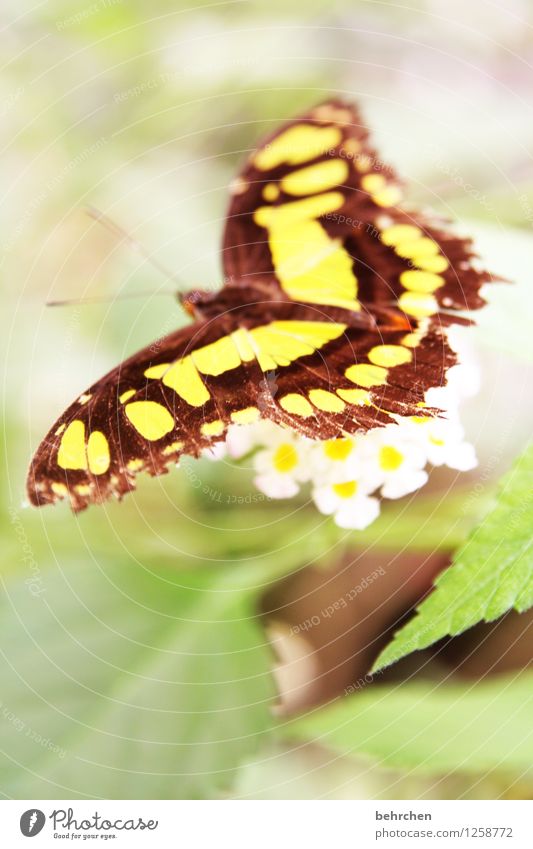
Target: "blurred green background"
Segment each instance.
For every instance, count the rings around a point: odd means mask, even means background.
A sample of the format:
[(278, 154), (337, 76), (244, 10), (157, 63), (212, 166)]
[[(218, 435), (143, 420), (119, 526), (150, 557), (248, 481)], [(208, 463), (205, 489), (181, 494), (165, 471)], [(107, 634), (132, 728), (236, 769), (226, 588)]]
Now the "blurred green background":
[[(531, 796), (531, 749), (525, 746), (532, 686), (520, 670), (529, 664), (530, 618), (525, 614), (479, 629), (441, 652), (426, 653), (345, 700), (361, 721), (349, 752), (291, 732), (290, 715), (347, 692), (363, 677), (394, 627), (423, 594), (491, 497), (493, 481), (509, 464), (531, 431), (533, 169), (531, 162), (532, 10), (526, 0), (505, 3), (415, 2), (409, 9), (383, 1), (205, 3), (48, 0), (36, 7), (7, 0), (1, 10), (4, 65), (0, 88), (2, 139), (2, 343), (5, 347), (2, 600), (0, 726), (0, 793), (14, 798), (314, 798)], [(191, 460), (165, 478), (143, 480), (134, 496), (74, 517), (64, 505), (36, 512), (24, 506), (24, 477), (31, 454), (52, 421), (74, 397), (118, 361), (184, 322), (172, 293), (178, 286), (216, 286), (221, 280), (219, 249), (229, 184), (240, 162), (264, 131), (333, 93), (358, 99), (383, 154), (411, 184), (410, 198), (456, 220), (460, 231), (474, 235), (487, 266), (515, 282), (495, 288), (475, 330), (465, 335), (483, 372), (481, 394), (464, 409), (468, 436), (480, 453), (480, 469), (470, 477), (435, 471), (428, 489), (393, 506), (364, 534), (340, 532), (301, 499), (271, 504), (256, 498), (247, 466)], [(298, 638), (289, 630), (378, 566), (387, 567), (387, 584), (361, 596), (348, 616)], [(83, 213), (88, 203), (103, 211), (139, 240), (171, 274), (167, 279), (133, 247)], [(110, 302), (46, 309), (45, 300), (107, 296)], [(477, 738), (463, 733), (464, 719), (487, 712)], [(120, 295), (153, 292), (135, 301)]]

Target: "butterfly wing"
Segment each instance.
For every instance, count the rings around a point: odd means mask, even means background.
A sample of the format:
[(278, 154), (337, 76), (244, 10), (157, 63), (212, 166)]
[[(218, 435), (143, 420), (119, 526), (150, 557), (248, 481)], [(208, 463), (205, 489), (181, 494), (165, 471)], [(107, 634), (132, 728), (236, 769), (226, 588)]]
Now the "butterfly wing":
[(223, 242), (223, 261), (225, 278), (233, 282), (277, 281), (278, 286), (291, 297), (308, 302), (351, 305), (356, 295), (356, 283), (351, 272), (352, 262), (337, 239), (351, 230), (351, 220), (372, 220), (378, 210), (400, 200), (400, 189), (392, 169), (380, 162), (375, 151), (368, 145), (368, 133), (355, 106), (336, 100), (332, 100), (285, 124), (257, 147), (230, 188), (231, 196)]
[[(75, 511), (114, 495), (119, 497), (134, 488), (136, 475), (141, 469), (155, 475), (165, 472), (168, 464), (176, 461), (183, 452), (195, 456), (214, 442), (234, 413), (248, 406), (247, 384), (240, 373), (237, 393), (222, 372), (236, 376), (232, 369), (241, 362), (234, 344), (226, 333), (221, 321), (199, 323), (179, 330), (137, 353), (92, 386), (75, 401), (56, 422), (37, 450), (28, 473), (27, 488), (30, 501), (37, 506), (68, 497)], [(209, 384), (216, 379), (213, 390)], [(214, 351), (210, 346), (219, 342)]]
[(356, 106), (334, 99), (283, 125), (253, 152), (233, 186), (223, 244), (223, 260), (226, 279), (234, 285), (263, 284), (298, 302), (374, 313), (378, 308), (397, 308), (416, 321), (443, 311), (452, 315), (456, 310), (475, 309), (484, 304), (478, 289), (492, 277), (475, 267), (470, 241), (450, 234), (439, 220), (401, 208), (402, 190), (395, 172), (383, 162), (369, 143), (367, 132)]
[(264, 306), (251, 317), (251, 309), (244, 305), (240, 318), (227, 315), (180, 330), (130, 358), (82, 394), (56, 422), (36, 452), (28, 476), (29, 501), (38, 506), (68, 497), (75, 511), (113, 496), (119, 497), (135, 487), (135, 477), (140, 470), (155, 475), (165, 472), (169, 463), (176, 462), (183, 453), (195, 456), (224, 437), (230, 423), (251, 423), (264, 416), (314, 438), (328, 438), (391, 422), (390, 413), (417, 414), (427, 387), (442, 384), (446, 368), (455, 360), (445, 341), (435, 330), (427, 333), (416, 351), (404, 345), (406, 330), (364, 331), (333, 320), (320, 321), (294, 304), (272, 304), (266, 316)]

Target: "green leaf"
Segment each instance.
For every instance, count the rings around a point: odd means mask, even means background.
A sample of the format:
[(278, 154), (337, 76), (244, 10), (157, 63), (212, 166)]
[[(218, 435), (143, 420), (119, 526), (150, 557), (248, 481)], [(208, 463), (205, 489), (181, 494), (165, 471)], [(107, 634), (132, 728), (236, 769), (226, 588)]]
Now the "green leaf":
[(443, 637), (456, 635), (481, 621), (492, 621), (511, 609), (523, 612), (533, 604), (533, 443), (526, 450), (501, 482), (496, 504), (456, 554), (452, 565), (437, 578), (435, 589), (419, 607), (416, 614), (395, 636), (378, 658), (372, 671), (381, 669), (413, 651), (426, 647)]
[(36, 562), (29, 584), (24, 579), (4, 581), (5, 596), (0, 613), (1, 657), (0, 744), (3, 754), (0, 779), (4, 794), (17, 798), (179, 798), (212, 797), (229, 784), (239, 764), (269, 738), (274, 688), (270, 673), (273, 657), (253, 610), (256, 592), (250, 580), (268, 572), (251, 569), (246, 579), (232, 567), (198, 569), (190, 571), (152, 570), (126, 559), (111, 566), (104, 558), (81, 557), (68, 558), (63, 551), (57, 566), (41, 569)]
[(284, 734), (293, 740), (318, 742), (343, 755), (366, 755), (378, 761), (381, 766), (392, 767), (430, 774), (454, 772), (484, 773), (493, 770), (524, 776), (533, 776), (533, 737), (531, 733), (531, 717), (533, 697), (533, 675), (524, 673), (510, 678), (496, 677), (474, 684), (443, 682), (419, 682), (397, 686), (372, 685), (351, 696), (296, 720), (285, 727)]

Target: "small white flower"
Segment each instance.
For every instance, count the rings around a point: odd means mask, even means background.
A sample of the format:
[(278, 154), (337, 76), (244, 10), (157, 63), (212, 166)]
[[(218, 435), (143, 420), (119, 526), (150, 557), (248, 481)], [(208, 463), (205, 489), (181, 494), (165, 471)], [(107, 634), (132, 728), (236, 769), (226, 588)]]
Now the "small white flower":
[(410, 493), (423, 486), (428, 481), (428, 476), (424, 469), (427, 458), (425, 440), (418, 440), (401, 424), (376, 429), (367, 434), (365, 442), (365, 449), (368, 464), (372, 464), (372, 472), (381, 487), (381, 495), (387, 498), (396, 499)]
[(315, 486), (312, 493), (314, 502), (321, 513), (328, 515), (334, 515), (334, 520), (339, 527), (350, 529), (362, 530), (372, 523), (378, 516), (380, 511), (380, 505), (378, 499), (369, 495), (360, 485), (358, 481), (353, 480), (319, 486)]
[(226, 437), (226, 445), (229, 455), (234, 459), (239, 459), (249, 453), (256, 448), (260, 446), (268, 445), (273, 437), (275, 439), (280, 427), (267, 419), (263, 419), (253, 424), (233, 424), (229, 426)]
[(464, 439), (464, 432), (462, 426), (457, 418), (436, 418), (435, 417), (415, 417), (410, 420), (412, 431), (416, 430), (417, 439), (425, 439), (427, 459), (434, 466), (446, 465), (450, 468), (462, 471), (467, 471), (476, 467), (477, 461), (474, 447)]
[[(474, 358), (470, 355), (447, 371), (445, 386), (430, 388), (425, 395), (426, 404), (440, 409), (458, 413), (458, 408), (461, 402), (477, 394), (480, 388), (480, 370)], [(456, 345), (451, 346), (456, 350), (462, 346)]]
[(313, 442), (309, 455), (312, 480), (319, 483), (334, 482), (358, 478), (364, 464), (361, 449), (363, 438), (348, 437)]
[(310, 477), (310, 465), (308, 461), (308, 456), (311, 442), (284, 428), (277, 427), (268, 442), (268, 448), (261, 450), (254, 456), (253, 464), (257, 473), (254, 482), (258, 489), (271, 498), (283, 498), (292, 497), (298, 493), (302, 482), (308, 481)]
[(373, 491), (384, 482), (375, 462), (369, 462), (369, 445), (367, 432), (353, 436), (315, 442), (310, 454), (311, 478), (315, 486), (358, 480), (359, 491), (364, 490), (367, 494)]

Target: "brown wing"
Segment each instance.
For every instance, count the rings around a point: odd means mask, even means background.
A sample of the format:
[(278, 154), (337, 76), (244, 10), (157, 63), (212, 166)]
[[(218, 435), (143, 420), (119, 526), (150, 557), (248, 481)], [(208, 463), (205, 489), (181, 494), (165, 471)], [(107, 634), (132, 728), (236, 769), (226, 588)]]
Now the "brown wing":
[(234, 285), (261, 285), (301, 303), (311, 303), (373, 313), (377, 307), (397, 307), (414, 319), (436, 315), (439, 310), (450, 311), (479, 308), (483, 303), (478, 290), (492, 276), (475, 268), (470, 240), (455, 237), (430, 216), (412, 212), (401, 206), (402, 192), (394, 171), (380, 160), (368, 141), (368, 133), (355, 106), (335, 99), (321, 105), (278, 129), (254, 151), (233, 185), (223, 245), (225, 279)]
[(193, 325), (136, 354), (91, 387), (59, 418), (36, 452), (28, 476), (29, 501), (38, 506), (69, 497), (74, 511), (134, 489), (136, 473), (143, 470), (157, 476), (184, 453), (195, 456), (224, 437), (229, 423), (250, 423), (264, 416), (314, 438), (326, 438), (390, 422), (389, 412), (417, 413), (427, 387), (441, 384), (454, 356), (435, 329), (421, 337), (416, 348), (404, 330), (363, 331), (334, 320), (316, 320), (315, 312), (287, 303), (267, 305), (243, 305), (241, 312)]
[(223, 241), (223, 261), (225, 277), (234, 280), (273, 274), (274, 270), (269, 248), (267, 231), (261, 221), (268, 209), (275, 213), (312, 196), (323, 195), (314, 218), (335, 214), (329, 221), (330, 232), (339, 235), (350, 229), (350, 220), (372, 220), (378, 212), (398, 202), (401, 196), (400, 187), (392, 169), (379, 160), (376, 151), (368, 144), (368, 133), (356, 106), (339, 100), (331, 100), (286, 123), (265, 139), (252, 154), (230, 187), (231, 198)]

